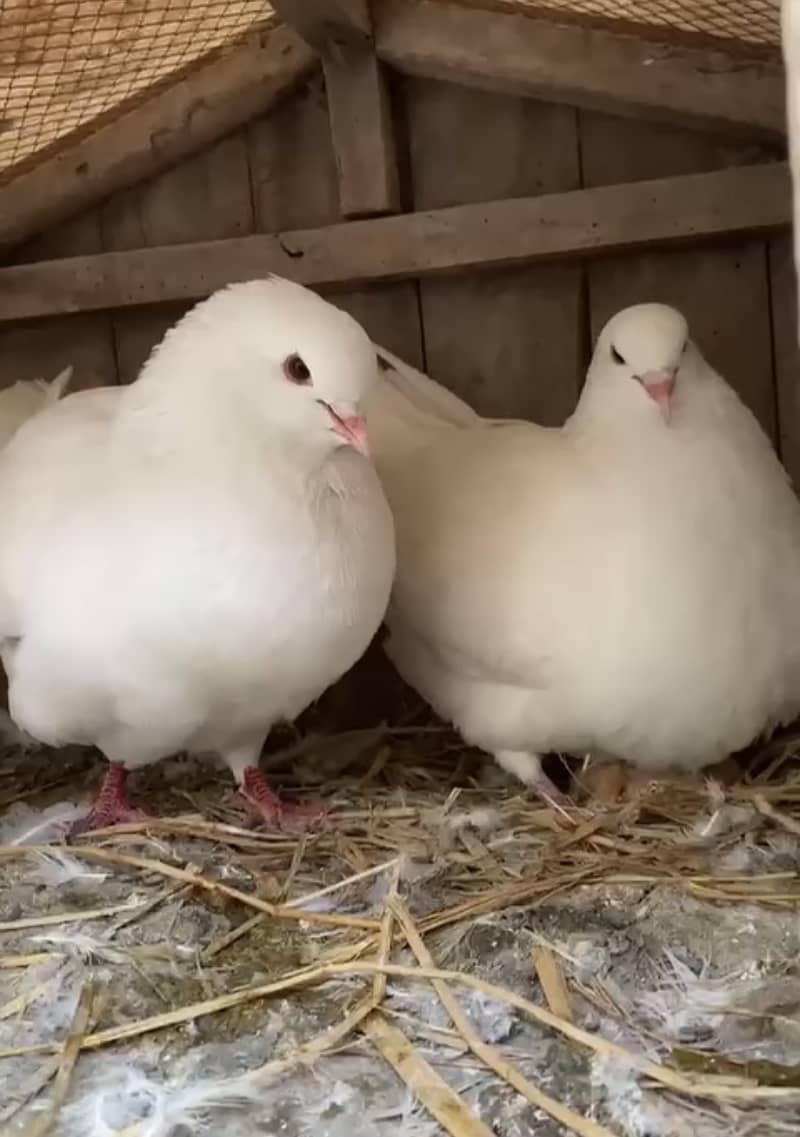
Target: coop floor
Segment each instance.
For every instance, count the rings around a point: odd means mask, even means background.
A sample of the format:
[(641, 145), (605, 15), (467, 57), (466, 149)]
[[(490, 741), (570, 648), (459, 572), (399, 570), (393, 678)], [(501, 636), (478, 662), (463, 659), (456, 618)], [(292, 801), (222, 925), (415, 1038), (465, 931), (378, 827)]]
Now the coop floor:
[[(700, 781), (642, 787), (613, 809), (588, 804), (564, 818), (530, 800), (511, 782), (430, 734), (358, 732), (304, 743), (281, 768), (289, 791), (326, 798), (333, 808), (329, 829), (306, 837), (245, 831), (227, 773), (195, 759), (166, 762), (133, 780), (136, 801), (167, 820), (96, 837), (75, 848), (42, 853), (65, 803), (86, 801), (101, 771), (92, 755), (7, 752), (0, 760), (0, 1135), (183, 1137), (194, 1135), (317, 1137), (538, 1136), (576, 1132), (592, 1137), (691, 1137), (796, 1133), (800, 1124), (800, 917), (800, 783), (777, 775), (725, 791)], [(420, 966), (407, 944), (417, 928), (437, 967), (467, 977), (447, 980), (486, 1049), (473, 1053), (425, 975), (389, 974), (385, 991), (376, 975), (384, 962), (405, 972)], [(549, 1007), (557, 1017), (546, 1023), (536, 1009)]]

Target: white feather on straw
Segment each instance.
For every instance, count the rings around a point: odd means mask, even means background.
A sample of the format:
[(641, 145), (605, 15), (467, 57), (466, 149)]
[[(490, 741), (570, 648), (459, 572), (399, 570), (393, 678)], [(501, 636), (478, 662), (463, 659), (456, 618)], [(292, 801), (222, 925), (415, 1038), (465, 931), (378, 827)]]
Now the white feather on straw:
[(188, 1084), (176, 1085), (157, 1081), (137, 1068), (120, 1068), (112, 1063), (103, 1081), (65, 1110), (62, 1116), (62, 1125), (67, 1132), (79, 1134), (83, 1137), (114, 1137), (119, 1131), (137, 1123), (137, 1137), (173, 1137), (185, 1133), (194, 1134), (219, 1132), (219, 1125), (214, 1116), (222, 1111), (240, 1109), (256, 1102), (263, 1096), (264, 1091), (239, 1079), (224, 1081), (212, 1079), (199, 1079)]
[(38, 811), (23, 803), (17, 803), (8, 810), (0, 827), (0, 844), (10, 845), (43, 844), (56, 840), (62, 839), (70, 825), (84, 814), (85, 807), (69, 802), (60, 802)]
[[(70, 958), (82, 965), (105, 963), (121, 965), (133, 965), (168, 974), (173, 974), (177, 961), (193, 958), (196, 953), (192, 947), (168, 942), (117, 946), (105, 938), (99, 938), (84, 932), (73, 931), (67, 932), (52, 931), (29, 937), (31, 943), (39, 947), (52, 949), (60, 956)], [(206, 969), (206, 977), (211, 973)]]
[(42, 851), (35, 854), (36, 867), (30, 878), (36, 882), (55, 888), (74, 883), (97, 884), (104, 882), (108, 876), (107, 872), (89, 868), (86, 864), (64, 850), (55, 846), (46, 852)]

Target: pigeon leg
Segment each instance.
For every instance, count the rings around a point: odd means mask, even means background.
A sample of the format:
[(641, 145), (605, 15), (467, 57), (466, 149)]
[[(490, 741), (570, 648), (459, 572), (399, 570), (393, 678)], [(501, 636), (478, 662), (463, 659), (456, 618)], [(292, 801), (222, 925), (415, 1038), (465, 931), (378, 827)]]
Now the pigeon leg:
[(127, 795), (127, 786), (128, 770), (122, 763), (110, 762), (94, 802), (87, 816), (74, 823), (69, 832), (69, 838), (73, 839), (91, 830), (107, 828), (118, 824), (143, 820), (145, 815), (130, 806)]
[(301, 804), (286, 802), (274, 791), (258, 766), (258, 760), (264, 740), (259, 739), (257, 743), (225, 754), (225, 759), (235, 777), (251, 820), (255, 824), (263, 824), (270, 828), (307, 829), (319, 824), (325, 818), (326, 810), (320, 804)]
[(305, 804), (287, 802), (272, 789), (266, 778), (256, 766), (245, 768), (242, 784), (242, 794), (247, 804), (249, 811), (256, 821), (264, 823), (269, 827), (303, 829), (315, 826), (325, 818), (326, 811), (323, 806), (315, 803)]
[(538, 754), (520, 751), (500, 750), (493, 755), (498, 764), (504, 769), (515, 776), (534, 792), (546, 803), (558, 811), (563, 813), (567, 807), (573, 804), (570, 798), (558, 790), (542, 769), (541, 760)]

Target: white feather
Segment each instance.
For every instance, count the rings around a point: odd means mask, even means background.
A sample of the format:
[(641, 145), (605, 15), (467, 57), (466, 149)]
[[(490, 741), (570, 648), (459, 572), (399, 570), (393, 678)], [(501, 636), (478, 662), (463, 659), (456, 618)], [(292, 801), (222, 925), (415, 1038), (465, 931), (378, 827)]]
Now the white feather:
[(740, 841), (723, 852), (716, 861), (717, 868), (724, 873), (752, 873), (760, 858), (761, 850), (748, 841)]
[(114, 1137), (121, 1130), (136, 1124), (137, 1137), (175, 1137), (186, 1132), (196, 1135), (218, 1132), (222, 1121), (218, 1114), (255, 1105), (264, 1092), (241, 1078), (224, 1080), (201, 1079), (182, 1085), (159, 1082), (134, 1066), (121, 1072), (116, 1068), (106, 1082), (102, 1082), (65, 1110), (63, 1120), (67, 1129), (86, 1137)]
[(392, 1133), (397, 1137), (436, 1137), (441, 1131), (438, 1125), (427, 1113), (409, 1090), (405, 1095), (398, 1109), (389, 1112), (385, 1110), (372, 1110), (367, 1115), (370, 1121), (375, 1122), (386, 1120), (393, 1120)]
[(610, 1059), (601, 1055), (595, 1055), (592, 1060), (590, 1071), (591, 1084), (596, 1094), (601, 1097), (613, 1122), (624, 1126), (623, 1131), (627, 1137), (650, 1137), (650, 1119), (644, 1105), (644, 1096), (635, 1073), (615, 1059)]
[(45, 844), (63, 838), (70, 825), (82, 815), (82, 807), (70, 802), (58, 802), (39, 811), (24, 803), (16, 803), (7, 810), (0, 826), (0, 844), (11, 845), (36, 844)]
[(698, 818), (692, 825), (688, 833), (689, 838), (711, 843), (723, 836), (738, 831), (744, 833), (753, 828), (753, 822), (758, 816), (755, 807), (748, 805), (741, 805), (725, 802), (717, 808), (708, 816)]
[(12, 386), (0, 390), (0, 449), (11, 439), (23, 423), (45, 408), (61, 398), (71, 378), (73, 369), (69, 366), (61, 371), (54, 379), (48, 382), (41, 379), (19, 381)]
[(29, 968), (13, 990), (20, 1004), (13, 1017), (1, 1024), (4, 1028), (3, 1045), (50, 1043), (58, 1040), (73, 1020), (81, 989), (90, 975), (82, 962), (76, 958), (66, 959), (60, 953)]
[(324, 1135), (324, 1137), (351, 1137), (354, 1131), (354, 1117), (359, 1118), (355, 1127), (358, 1137), (383, 1137), (389, 1126), (394, 1137), (435, 1137), (441, 1130), (410, 1093), (406, 1092), (399, 1103), (363, 1109), (363, 1091), (340, 1080), (331, 1083), (326, 1079), (318, 1086), (322, 1091), (317, 1098), (304, 1098), (302, 1114), (303, 1133)]
[(491, 807), (480, 807), (457, 812), (447, 816), (446, 823), (449, 828), (457, 832), (463, 829), (472, 829), (482, 834), (489, 834), (500, 828), (503, 816), (499, 810)]
[(462, 1005), (482, 1039), (487, 1043), (496, 1044), (507, 1041), (516, 1023), (516, 1015), (507, 1005), (498, 1002), (479, 990), (470, 990), (466, 997), (462, 999)]
[[(618, 314), (601, 333), (577, 411), (562, 429), (548, 429), (524, 422), (492, 422), (454, 413), (452, 400), (436, 383), (405, 367), (391, 371), (369, 396), (368, 417), (376, 464), (393, 510), (398, 540), (398, 568), (389, 611), (387, 652), (402, 674), (469, 742), (484, 748), (526, 782), (540, 779), (537, 755), (544, 752), (603, 753), (655, 770), (668, 766), (696, 768), (712, 763), (800, 713), (800, 505), (768, 440), (753, 416), (687, 338), (686, 322), (678, 313), (661, 305), (643, 305)], [(676, 371), (669, 422), (636, 376)]]
[(341, 896), (331, 895), (309, 900), (299, 905), (293, 905), (302, 911), (306, 911), (312, 913), (320, 913), (335, 912), (340, 909), (342, 900)]
[(64, 395), (73, 375), (73, 367), (69, 364), (51, 380), (48, 386), (48, 394), (50, 403), (56, 401)]
[[(180, 961), (197, 961), (197, 948), (188, 945), (166, 942), (159, 942), (118, 946), (106, 938), (98, 938), (85, 933), (72, 932), (68, 933), (54, 931), (31, 937), (31, 942), (58, 949), (65, 955), (87, 965), (101, 962), (135, 966), (140, 972), (145, 969), (166, 974), (175, 974), (176, 966)], [(215, 974), (215, 970), (205, 967), (202, 972), (207, 979)]]
[(716, 1114), (699, 1112), (696, 1104), (675, 1099), (663, 1098), (651, 1091), (644, 1090), (638, 1081), (635, 1073), (612, 1058), (596, 1055), (591, 1060), (590, 1076), (595, 1104), (591, 1115), (597, 1116), (597, 1104), (603, 1103), (603, 1121), (610, 1120), (614, 1132), (623, 1137), (653, 1137), (657, 1134), (672, 1137), (721, 1137), (732, 1130)]
[(36, 854), (35, 863), (36, 867), (30, 878), (38, 883), (57, 888), (73, 883), (98, 884), (106, 880), (108, 876), (107, 872), (91, 869), (63, 849), (55, 846), (46, 852), (42, 851)]
[(797, 1004), (800, 993), (796, 979), (791, 973), (783, 975), (770, 970), (763, 961), (757, 961), (739, 970), (713, 975), (706, 963), (696, 972), (672, 952), (665, 952), (659, 984), (652, 990), (638, 994), (635, 1006), (647, 1015), (667, 1043), (719, 1048), (730, 1054), (743, 1045), (750, 1047), (752, 1043), (748, 1030), (754, 1016)]
[[(484, 1041), (493, 1044), (506, 1041), (512, 1032), (517, 1020), (517, 1015), (504, 1004), (499, 1003), (479, 990), (468, 990), (460, 1001), (465, 1012)], [(387, 989), (390, 996), (390, 1003), (407, 1012), (411, 1012), (429, 1025), (447, 1027), (451, 1025), (449, 1017), (438, 1002), (432, 1002), (427, 998), (425, 988), (415, 983), (403, 988), (389, 984)]]

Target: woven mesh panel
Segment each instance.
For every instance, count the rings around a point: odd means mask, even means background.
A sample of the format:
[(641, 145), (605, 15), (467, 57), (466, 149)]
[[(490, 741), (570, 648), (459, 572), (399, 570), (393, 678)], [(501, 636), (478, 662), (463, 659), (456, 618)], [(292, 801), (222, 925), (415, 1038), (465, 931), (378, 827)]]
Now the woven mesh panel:
[(610, 23), (625, 23), (646, 29), (652, 27), (655, 37), (660, 31), (720, 40), (748, 47), (780, 49), (780, 0), (509, 0), (510, 6), (562, 14), (574, 18), (582, 16)]
[[(161, 82), (202, 62), (211, 53), (231, 46), (249, 30), (273, 16), (265, 0), (0, 0), (0, 181), (13, 176), (18, 165), (101, 116), (107, 116)], [(603, 21), (664, 38), (685, 35), (708, 37), (748, 49), (780, 51), (780, 0), (493, 0), (503, 8), (582, 21)]]
[(272, 13), (263, 0), (48, 0), (0, 0), (0, 170), (10, 167), (179, 72), (199, 62), (210, 53), (236, 42), (248, 28)]

